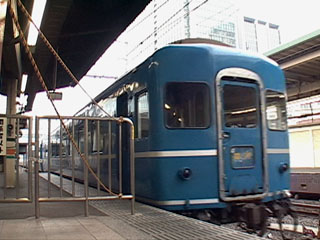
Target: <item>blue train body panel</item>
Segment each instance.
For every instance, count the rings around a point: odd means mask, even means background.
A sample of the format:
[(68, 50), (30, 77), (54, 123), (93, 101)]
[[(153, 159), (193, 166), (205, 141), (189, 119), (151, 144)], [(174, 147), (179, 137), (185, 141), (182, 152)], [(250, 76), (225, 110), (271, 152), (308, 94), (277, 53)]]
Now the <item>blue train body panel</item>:
[[(136, 196), (138, 200), (169, 210), (182, 210), (223, 208), (237, 203), (254, 201), (269, 202), (284, 197), (284, 193), (289, 190), (289, 166), (288, 135), (286, 125), (285, 101), (286, 99), (284, 75), (278, 65), (263, 56), (250, 54), (234, 49), (202, 44), (172, 45), (160, 49), (134, 70), (130, 72), (96, 97), (96, 101), (103, 105), (105, 102), (116, 103), (116, 107), (106, 107), (111, 115), (130, 117), (135, 125)], [(129, 164), (124, 163), (123, 173), (129, 173)], [(128, 178), (124, 183), (124, 189), (128, 189), (130, 182)]]
[[(137, 197), (144, 201), (169, 209), (199, 208), (198, 202), (209, 207), (220, 203), (219, 178), (217, 115), (216, 77), (220, 70), (228, 68), (241, 68), (252, 71), (260, 77), (263, 84), (262, 89), (255, 85), (257, 91), (268, 89), (285, 93), (285, 83), (283, 74), (279, 67), (271, 61), (263, 57), (246, 54), (234, 50), (201, 45), (192, 45), (188, 46), (169, 46), (158, 51), (147, 61), (149, 65), (148, 78), (145, 83), (149, 91), (150, 117), (150, 134), (148, 140), (136, 140), (137, 161)], [(289, 164), (287, 131), (270, 131), (269, 127), (265, 130), (267, 141), (263, 149), (261, 142), (261, 128), (249, 128), (245, 132), (231, 127), (229, 132), (234, 138), (230, 148), (234, 153), (226, 155), (224, 167), (229, 169), (227, 174), (234, 175), (225, 181), (230, 195), (252, 194), (252, 188), (257, 195), (263, 193), (264, 187), (268, 189), (269, 198), (277, 192), (289, 189), (288, 171), (281, 173), (279, 169), (281, 164)], [(165, 89), (168, 83), (183, 83), (188, 82), (205, 84), (210, 92), (210, 106), (211, 112), (210, 123), (207, 127), (199, 129), (193, 128), (167, 128), (165, 120)], [(246, 159), (238, 167), (250, 165), (250, 161), (255, 161), (255, 169), (242, 169), (240, 173), (233, 169), (231, 155), (253, 155), (261, 159), (264, 151), (268, 152), (270, 148), (272, 153), (268, 153), (265, 166), (261, 161)], [(178, 173), (189, 168), (192, 172), (190, 179), (182, 179)], [(254, 83), (246, 82), (239, 82), (234, 85), (253, 87)], [(159, 155), (167, 153), (170, 157), (162, 157), (152, 156), (152, 152), (158, 152)], [(138, 153), (148, 152), (150, 157), (140, 158)], [(269, 175), (263, 179), (263, 174)], [(280, 149), (278, 154), (275, 149)], [(225, 85), (229, 84), (226, 80)], [(267, 179), (267, 183), (263, 182)]]

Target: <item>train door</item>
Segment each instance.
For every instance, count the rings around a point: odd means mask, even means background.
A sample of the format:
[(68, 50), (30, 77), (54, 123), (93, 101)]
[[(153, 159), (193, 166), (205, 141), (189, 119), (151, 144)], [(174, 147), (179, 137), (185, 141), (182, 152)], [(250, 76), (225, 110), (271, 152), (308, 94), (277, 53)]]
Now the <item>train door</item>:
[(217, 104), (219, 144), (219, 165), (220, 187), (220, 197), (226, 201), (249, 199), (262, 197), (266, 192), (266, 185), (267, 181), (266, 176), (266, 162), (264, 153), (265, 141), (265, 134), (263, 130), (265, 125), (264, 117), (263, 92), (259, 90), (263, 88), (262, 83), (257, 75), (247, 70), (235, 68), (231, 68), (220, 72), (216, 81), (217, 87)]

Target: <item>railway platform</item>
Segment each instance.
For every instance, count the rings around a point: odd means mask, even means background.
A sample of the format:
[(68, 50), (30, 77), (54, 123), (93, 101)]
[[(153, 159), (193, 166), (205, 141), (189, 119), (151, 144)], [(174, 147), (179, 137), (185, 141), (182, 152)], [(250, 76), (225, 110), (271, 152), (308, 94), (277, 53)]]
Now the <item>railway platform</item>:
[[(103, 201), (90, 201), (89, 216), (85, 217), (83, 211), (83, 202), (67, 202), (41, 203), (40, 219), (34, 218), (34, 203), (0, 203), (0, 240), (7, 239), (21, 239), (25, 240), (42, 239), (86, 239), (90, 240), (105, 239), (206, 239), (214, 240), (217, 239), (221, 240), (240, 239), (260, 239), (258, 237), (194, 219), (189, 218), (139, 203), (135, 203), (135, 215), (130, 214), (131, 204), (129, 200), (107, 200)], [(47, 191), (46, 187), (47, 185), (46, 180), (42, 178), (40, 182), (40, 191)], [(68, 194), (68, 180), (64, 180), (64, 194)], [(51, 182), (60, 181), (52, 175)], [(59, 189), (53, 185), (54, 192), (59, 193)], [(81, 190), (81, 183), (76, 187)]]

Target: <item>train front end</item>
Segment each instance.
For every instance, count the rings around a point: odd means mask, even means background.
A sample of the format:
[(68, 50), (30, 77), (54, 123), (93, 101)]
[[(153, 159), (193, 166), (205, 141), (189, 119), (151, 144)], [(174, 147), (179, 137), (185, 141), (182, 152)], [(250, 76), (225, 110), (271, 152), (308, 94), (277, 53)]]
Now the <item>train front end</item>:
[(238, 220), (244, 221), (250, 229), (258, 229), (265, 228), (267, 216), (271, 213), (280, 219), (285, 215), (289, 214), (293, 215), (288, 201), (289, 193), (289, 160), (288, 137), (286, 119), (286, 100), (284, 84), (284, 80), (280, 69), (263, 60), (252, 67), (228, 67), (219, 71), (215, 80), (215, 84), (217, 111), (217, 133), (219, 173), (219, 198), (234, 209)]
[[(196, 45), (175, 45), (159, 50), (151, 59), (150, 70), (156, 85), (150, 92), (150, 117), (155, 119), (150, 130), (152, 136), (149, 141), (150, 152), (138, 155), (137, 163), (141, 162), (141, 173), (146, 177), (146, 169), (150, 166), (151, 174), (147, 192), (142, 189), (140, 198), (144, 201), (168, 210), (180, 211), (206, 219), (220, 218), (233, 219), (237, 215), (246, 217), (248, 223), (266, 214), (266, 208), (284, 215), (286, 209), (278, 202), (287, 199), (290, 186), (288, 136), (286, 120), (286, 104), (285, 79), (281, 70), (276, 64), (264, 57), (241, 53), (234, 49), (195, 44)], [(263, 221), (250, 224), (255, 228), (264, 225)], [(141, 187), (145, 186), (141, 180)], [(139, 179), (137, 195), (139, 190)]]

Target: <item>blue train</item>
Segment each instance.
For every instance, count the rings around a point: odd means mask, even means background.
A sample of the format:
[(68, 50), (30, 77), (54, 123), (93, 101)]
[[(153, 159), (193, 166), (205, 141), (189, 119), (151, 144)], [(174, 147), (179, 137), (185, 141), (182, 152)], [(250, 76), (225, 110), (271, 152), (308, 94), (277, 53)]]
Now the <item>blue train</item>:
[[(101, 93), (94, 99), (112, 116), (123, 116), (131, 119), (135, 127), (135, 161), (136, 197), (139, 201), (172, 211), (176, 211), (210, 221), (242, 219), (252, 228), (261, 228), (265, 223), (266, 209), (271, 209), (277, 216), (287, 211), (290, 185), (289, 154), (286, 112), (286, 87), (284, 75), (278, 65), (265, 57), (242, 52), (236, 49), (208, 44), (171, 44), (157, 51), (136, 68), (127, 74)], [(90, 104), (79, 113), (89, 116), (102, 115), (93, 104)], [(102, 179), (108, 179), (104, 175), (108, 172), (102, 170)], [(101, 169), (107, 168), (106, 163), (101, 162)], [(128, 164), (124, 163), (123, 168), (126, 173)], [(124, 180), (124, 190), (129, 182)]]

